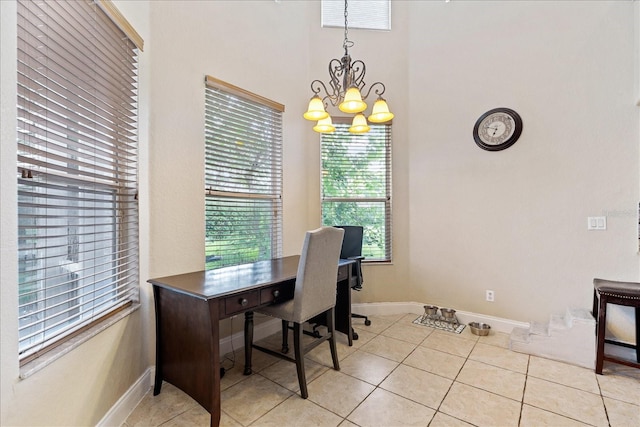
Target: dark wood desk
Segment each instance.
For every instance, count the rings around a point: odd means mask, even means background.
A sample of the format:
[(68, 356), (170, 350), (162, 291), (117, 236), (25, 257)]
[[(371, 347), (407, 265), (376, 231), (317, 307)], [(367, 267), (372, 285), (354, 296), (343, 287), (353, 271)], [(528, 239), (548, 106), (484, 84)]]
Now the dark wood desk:
[[(239, 314), (247, 313), (259, 307), (291, 299), (293, 295), (299, 255), (212, 270), (188, 273), (148, 280), (153, 286), (156, 317), (156, 363), (154, 396), (160, 393), (163, 380), (177, 386), (211, 413), (211, 426), (218, 426), (220, 419), (220, 375), (219, 320)], [(341, 260), (338, 268), (336, 314), (336, 330), (347, 334), (350, 346), (352, 342), (350, 285), (353, 281), (353, 261)]]

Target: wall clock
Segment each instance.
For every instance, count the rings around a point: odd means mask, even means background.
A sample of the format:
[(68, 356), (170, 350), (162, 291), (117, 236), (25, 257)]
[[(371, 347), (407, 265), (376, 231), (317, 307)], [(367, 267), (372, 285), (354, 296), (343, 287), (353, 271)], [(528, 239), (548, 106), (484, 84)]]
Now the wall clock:
[(511, 109), (507, 108), (495, 108), (484, 113), (476, 122), (473, 131), (473, 136), (476, 143), (480, 148), (490, 151), (498, 151), (506, 149), (515, 143), (521, 135), (523, 126), (521, 118), (518, 113)]

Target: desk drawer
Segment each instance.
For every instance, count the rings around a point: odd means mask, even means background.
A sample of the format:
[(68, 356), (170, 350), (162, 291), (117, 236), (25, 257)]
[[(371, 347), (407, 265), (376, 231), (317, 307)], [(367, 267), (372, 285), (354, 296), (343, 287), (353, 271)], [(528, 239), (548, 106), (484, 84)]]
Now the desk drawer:
[(351, 268), (352, 264), (347, 264), (349, 265), (345, 265), (339, 266), (338, 270), (337, 281), (339, 282), (344, 280), (348, 278), (349, 276), (349, 268)]
[(243, 312), (259, 306), (259, 295), (258, 290), (254, 291), (250, 291), (223, 299), (224, 315), (234, 315), (232, 314)]
[(260, 304), (263, 305), (275, 303), (279, 303), (293, 298), (294, 294), (295, 284), (295, 280), (290, 280), (292, 281), (282, 283), (275, 285), (271, 286), (260, 291)]

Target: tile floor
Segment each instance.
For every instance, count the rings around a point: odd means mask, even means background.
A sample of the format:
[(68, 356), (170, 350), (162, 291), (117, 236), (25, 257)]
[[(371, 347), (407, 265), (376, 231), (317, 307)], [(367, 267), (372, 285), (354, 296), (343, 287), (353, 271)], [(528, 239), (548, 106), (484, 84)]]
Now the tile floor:
[[(305, 400), (299, 397), (295, 365), (256, 351), (253, 356), (255, 374), (243, 377), (243, 349), (236, 350), (236, 363), (222, 379), (222, 426), (385, 426), (593, 426), (640, 427), (640, 370), (606, 362), (604, 376), (597, 375), (591, 370), (508, 350), (508, 334), (495, 333), (482, 338), (472, 335), (467, 326), (461, 334), (441, 331), (411, 323), (419, 316), (412, 314), (390, 316), (371, 316), (372, 325), (366, 327), (358, 320), (353, 320), (360, 339), (348, 348), (344, 335), (339, 334), (340, 372), (332, 370), (328, 344), (322, 344), (307, 355), (306, 364), (309, 398)], [(209, 414), (193, 400), (177, 388), (165, 383), (160, 394), (154, 397), (149, 391), (122, 427), (145, 426), (209, 426)], [(264, 340), (267, 345), (277, 348), (279, 339), (278, 333)], [(227, 368), (232, 365), (229, 358), (222, 363)]]

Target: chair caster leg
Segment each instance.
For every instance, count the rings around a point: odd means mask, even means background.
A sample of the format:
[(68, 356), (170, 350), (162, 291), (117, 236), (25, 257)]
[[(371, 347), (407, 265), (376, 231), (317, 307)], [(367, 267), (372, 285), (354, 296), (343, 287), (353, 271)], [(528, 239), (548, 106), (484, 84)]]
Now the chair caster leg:
[(352, 331), (352, 338), (353, 340), (357, 340), (359, 339), (359, 335), (354, 331)]
[(281, 353), (286, 354), (289, 352), (289, 347), (287, 346), (283, 346), (281, 350)]
[(366, 319), (364, 323), (366, 326), (370, 326), (371, 325), (371, 321), (368, 319)]

